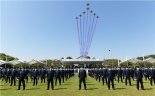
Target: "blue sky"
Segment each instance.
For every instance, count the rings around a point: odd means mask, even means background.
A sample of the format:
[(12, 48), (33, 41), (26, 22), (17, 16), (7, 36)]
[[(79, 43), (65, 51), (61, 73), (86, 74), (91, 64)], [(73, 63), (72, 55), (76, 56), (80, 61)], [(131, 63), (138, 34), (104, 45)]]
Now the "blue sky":
[[(0, 29), (1, 33), (0, 42), (0, 52), (8, 54), (17, 57), (22, 60), (41, 59), (60, 59), (61, 57), (65, 57), (70, 56), (74, 58), (78, 57), (80, 54), (80, 50), (78, 40), (78, 36), (77, 32), (75, 16), (79, 15), (83, 11), (87, 2), (81, 1), (49, 1), (51, 0), (45, 1), (42, 0), (38, 1), (37, 0), (31, 1), (20, 1), (1, 1), (1, 13), (0, 18), (1, 24)], [(91, 1), (90, 4), (92, 10), (93, 10), (100, 16), (89, 53), (89, 56), (100, 58), (116, 58), (125, 59), (127, 55), (129, 57), (134, 57), (151, 54), (155, 54), (155, 2), (151, 1), (147, 2), (148, 1), (124, 1), (97, 1), (95, 2)], [(110, 48), (111, 52), (107, 52)]]

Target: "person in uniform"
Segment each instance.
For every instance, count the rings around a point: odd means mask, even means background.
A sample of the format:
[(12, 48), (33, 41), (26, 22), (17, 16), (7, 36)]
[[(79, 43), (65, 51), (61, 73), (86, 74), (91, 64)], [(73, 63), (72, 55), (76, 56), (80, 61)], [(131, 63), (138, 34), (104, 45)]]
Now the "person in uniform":
[(122, 79), (123, 71), (121, 68), (122, 67), (118, 68), (118, 84), (121, 79), (121, 82), (123, 82), (123, 77)]
[(153, 81), (155, 86), (155, 69), (153, 68), (151, 68), (150, 71), (150, 85), (152, 86), (153, 85), (152, 83)]
[(11, 85), (9, 86), (12, 86), (13, 82), (15, 87), (16, 85), (16, 80), (17, 70), (13, 69), (11, 71)]
[(113, 91), (115, 89), (114, 84), (115, 72), (113, 69), (109, 68), (107, 74), (107, 78), (108, 90), (110, 90), (110, 81), (112, 85), (112, 87)]
[(11, 70), (8, 68), (6, 72), (6, 84), (9, 80), (9, 84), (10, 82)]
[(18, 75), (19, 73), (18, 80), (19, 78), (18, 90), (20, 90), (21, 82), (23, 86), (23, 90), (25, 90), (25, 78), (27, 74), (26, 73), (24, 70), (25, 69), (21, 69), (17, 72), (19, 72)]
[(139, 68), (138, 67), (135, 73), (135, 74), (137, 81), (136, 85), (137, 89), (138, 91), (139, 89), (139, 83), (141, 85), (141, 89), (144, 90), (143, 81), (143, 73), (141, 69)]
[(129, 81), (129, 85), (131, 86), (131, 73), (129, 68), (126, 68), (125, 73), (125, 84), (127, 87), (127, 81)]
[(59, 81), (59, 85), (61, 85), (61, 72), (58, 68), (55, 73), (55, 87), (57, 84), (57, 79)]
[(38, 82), (38, 77), (39, 73), (37, 69), (34, 69), (32, 73), (33, 75), (33, 86), (37, 85), (35, 86), (37, 86)]
[(41, 77), (41, 83), (44, 82), (45, 84), (45, 80), (46, 70), (42, 68), (40, 73)]
[(47, 70), (47, 89), (48, 91), (50, 87), (50, 83), (53, 91), (54, 89), (54, 79), (55, 71), (50, 68), (50, 69)]
[(86, 70), (82, 69), (80, 69), (78, 74), (79, 80), (79, 90), (81, 90), (81, 84), (83, 81), (85, 91), (86, 89), (86, 79), (87, 75), (86, 74)]
[(61, 69), (61, 74), (62, 82), (64, 83), (65, 74), (64, 69)]
[(104, 82), (105, 80), (107, 85), (107, 70), (108, 69), (104, 68), (102, 70), (102, 83), (104, 86)]

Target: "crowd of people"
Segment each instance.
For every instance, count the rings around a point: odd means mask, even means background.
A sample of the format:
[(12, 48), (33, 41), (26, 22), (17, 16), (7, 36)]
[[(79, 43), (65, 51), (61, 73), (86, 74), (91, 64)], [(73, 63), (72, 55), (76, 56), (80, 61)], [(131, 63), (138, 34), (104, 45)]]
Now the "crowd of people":
[(129, 86), (127, 85), (132, 86), (131, 79), (134, 81), (135, 79), (136, 81), (136, 87), (138, 91), (140, 89), (139, 86), (140, 85), (141, 85), (141, 89), (144, 90), (143, 79), (148, 80), (150, 81), (150, 85), (152, 86), (155, 85), (155, 68), (134, 68), (136, 69), (128, 68), (123, 68), (119, 67), (121, 68), (108, 68), (92, 69), (88, 70), (88, 72), (89, 76), (95, 79), (100, 82), (102, 79), (102, 83), (104, 86), (106, 82), (106, 86), (107, 84), (109, 91), (110, 89), (110, 85), (112, 85), (112, 89), (115, 89), (114, 82), (115, 81), (123, 83), (123, 79), (125, 81), (125, 85), (127, 86)]
[(112, 89), (115, 90), (115, 85), (114, 87), (116, 81), (119, 83), (125, 83), (126, 86), (132, 86), (132, 82), (130, 82), (136, 80), (136, 87), (138, 91), (140, 89), (140, 85), (141, 85), (141, 89), (144, 90), (145, 90), (144, 88), (143, 79), (148, 80), (150, 81), (150, 85), (152, 86), (155, 85), (155, 68), (134, 68), (136, 69), (128, 68), (124, 68), (118, 67), (120, 68), (95, 68), (87, 69), (81, 68), (77, 70), (71, 69), (54, 69), (50, 68), (46, 69), (45, 68), (39, 69), (25, 69), (21, 68), (15, 69), (14, 68), (10, 69), (8, 68), (4, 68), (0, 69), (0, 77), (1, 81), (4, 81), (5, 79), (5, 83), (10, 83), (10, 86), (16, 86), (16, 80), (18, 80), (18, 90), (20, 90), (21, 85), (23, 86), (23, 90), (25, 90), (25, 86), (26, 84), (29, 80), (32, 82), (33, 86), (37, 86), (38, 84), (38, 82), (39, 78), (41, 82), (39, 83), (46, 83), (47, 80), (47, 90), (51, 89), (54, 90), (54, 86), (56, 86), (58, 81), (60, 85), (66, 81), (70, 78), (74, 76), (76, 70), (77, 73), (78, 71), (79, 85), (79, 90), (81, 90), (81, 85), (83, 82), (85, 91), (86, 89), (86, 82), (87, 74), (92, 78), (93, 78), (97, 81), (102, 82), (103, 85), (107, 85), (109, 91), (110, 89), (110, 85), (112, 85)]
[(13, 69), (6, 68), (2, 68), (0, 71), (0, 79), (5, 81), (5, 83), (10, 83), (10, 86), (14, 85), (15, 87), (16, 85), (16, 80), (18, 80), (18, 89), (19, 91), (22, 83), (23, 87), (23, 90), (25, 90), (25, 86), (27, 82), (28, 83), (29, 79), (32, 83), (33, 81), (33, 86), (37, 86), (38, 85), (38, 81), (40, 78), (41, 82), (41, 83), (45, 83), (47, 80), (47, 90), (49, 90), (50, 88), (50, 84), (51, 86), (52, 91), (53, 89), (54, 91), (54, 84), (55, 86), (57, 85), (57, 81), (59, 81), (59, 84), (60, 86), (62, 81), (64, 83), (66, 79), (66, 81), (70, 78), (74, 76), (74, 70), (72, 69), (53, 69), (51, 68), (47, 69), (41, 68), (43, 69), (25, 69), (21, 68), (17, 69), (11, 68)]

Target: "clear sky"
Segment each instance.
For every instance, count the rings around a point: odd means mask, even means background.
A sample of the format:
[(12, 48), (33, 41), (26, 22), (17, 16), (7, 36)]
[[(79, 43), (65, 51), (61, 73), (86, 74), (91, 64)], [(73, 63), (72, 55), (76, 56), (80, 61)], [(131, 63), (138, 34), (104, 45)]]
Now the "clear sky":
[[(1, 24), (0, 29), (0, 52), (8, 54), (16, 57), (22, 60), (40, 59), (60, 59), (61, 57), (65, 57), (70, 56), (74, 58), (78, 57), (80, 54), (80, 50), (78, 40), (78, 36), (77, 32), (75, 16), (79, 15), (85, 8), (87, 2), (81, 1), (52, 1), (48, 0), (20, 1), (19, 0), (13, 1), (6, 1), (2, 0), (0, 10), (1, 11), (0, 20)], [(155, 2), (151, 1), (148, 2), (144, 1), (124, 1), (99, 1), (93, 2), (89, 2), (91, 7), (100, 17), (98, 21), (91, 47), (89, 52), (89, 56), (100, 58), (116, 58), (125, 59), (126, 56), (130, 57), (134, 57), (146, 55), (155, 53)], [(111, 52), (108, 51), (110, 48)]]

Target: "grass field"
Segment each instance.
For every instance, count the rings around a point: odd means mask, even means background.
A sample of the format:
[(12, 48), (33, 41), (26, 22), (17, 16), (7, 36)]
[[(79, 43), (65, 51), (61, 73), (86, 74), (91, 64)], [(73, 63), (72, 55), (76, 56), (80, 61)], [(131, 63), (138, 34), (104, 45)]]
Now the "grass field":
[(149, 82), (148, 81), (144, 81), (144, 86), (145, 90), (141, 90), (137, 91), (136, 88), (136, 82), (134, 81), (132, 81), (132, 86), (128, 86), (126, 87), (124, 83), (117, 83), (115, 80), (115, 90), (108, 90), (106, 85), (103, 86), (101, 82), (100, 83), (94, 79), (88, 76), (87, 79), (87, 90), (83, 90), (83, 85), (81, 90), (78, 90), (78, 79), (77, 74), (72, 78), (71, 78), (60, 86), (60, 85), (55, 86), (55, 90), (46, 90), (47, 88), (47, 83), (40, 83), (40, 81), (38, 82), (38, 86), (32, 86), (32, 82), (30, 82), (26, 83), (26, 90), (21, 90), (19, 91), (17, 90), (18, 86), (9, 86), (9, 84), (5, 84), (5, 82), (0, 82), (0, 96), (155, 96), (155, 86), (150, 86)]

